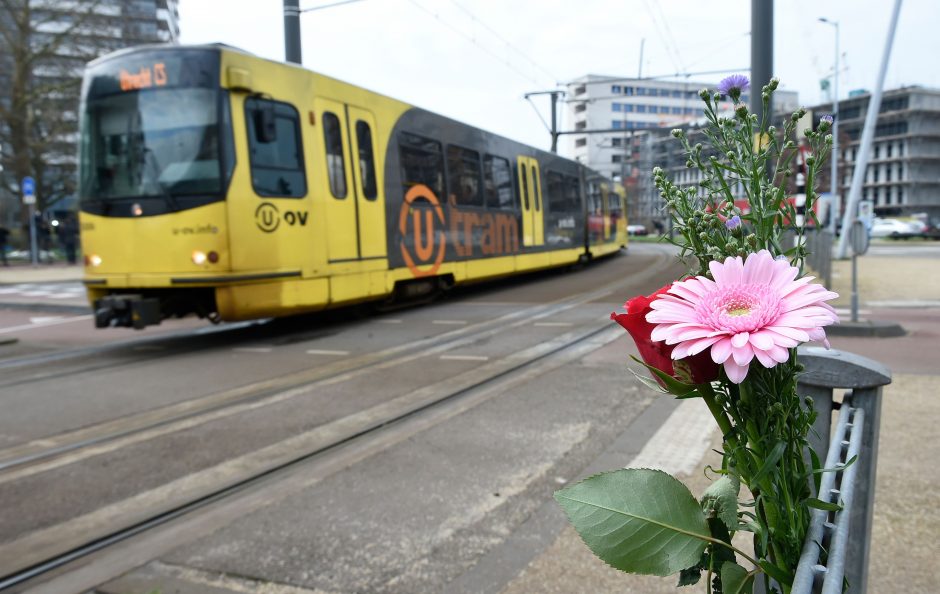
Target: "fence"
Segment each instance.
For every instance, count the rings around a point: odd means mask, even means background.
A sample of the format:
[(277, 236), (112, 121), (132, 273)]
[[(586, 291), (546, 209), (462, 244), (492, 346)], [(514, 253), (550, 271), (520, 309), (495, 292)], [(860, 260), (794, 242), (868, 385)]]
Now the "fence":
[[(866, 592), (876, 474), (882, 390), (891, 380), (890, 371), (879, 363), (854, 354), (815, 347), (800, 347), (799, 358), (806, 370), (799, 380), (799, 394), (811, 397), (818, 415), (810, 443), (828, 468), (842, 468), (837, 472), (823, 473), (818, 497), (825, 501), (842, 504), (841, 511), (831, 512), (815, 510), (791, 594), (837, 594), (842, 592), (843, 578), (847, 579), (850, 593), (862, 594)], [(833, 410), (839, 411), (835, 433), (830, 437)], [(819, 563), (822, 551), (827, 552), (824, 564)], [(856, 461), (845, 469), (845, 464), (856, 456)], [(838, 401), (841, 390), (850, 390)]]

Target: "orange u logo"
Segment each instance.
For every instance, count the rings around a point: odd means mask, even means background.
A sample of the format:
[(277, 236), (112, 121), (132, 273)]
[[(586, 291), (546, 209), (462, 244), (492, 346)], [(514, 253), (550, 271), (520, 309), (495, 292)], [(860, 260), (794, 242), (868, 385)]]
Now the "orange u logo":
[[(415, 277), (431, 276), (435, 274), (443, 261), (446, 247), (446, 237), (443, 231), (445, 224), (443, 211), (437, 198), (429, 187), (419, 183), (408, 190), (401, 207), (399, 219), (399, 230), (401, 234), (400, 249), (404, 261)], [(424, 220), (421, 219), (421, 210), (414, 208), (413, 203), (419, 199), (429, 203), (434, 209), (424, 210)], [(413, 234), (414, 258), (410, 252), (406, 240), (409, 234)], [(435, 227), (435, 218), (439, 221), (440, 227)], [(418, 266), (430, 266), (424, 270)], [(409, 229), (409, 212), (411, 224)]]

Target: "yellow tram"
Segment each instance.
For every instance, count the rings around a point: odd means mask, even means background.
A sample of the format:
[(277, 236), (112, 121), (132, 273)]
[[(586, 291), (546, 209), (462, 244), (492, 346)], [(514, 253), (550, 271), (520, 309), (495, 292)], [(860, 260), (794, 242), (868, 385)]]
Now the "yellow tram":
[(422, 295), (458, 284), (573, 263), (617, 251), (627, 241), (624, 192), (582, 165), (294, 65), (272, 62), (224, 45), (186, 47), (151, 46), (116, 52), (88, 64), (83, 84), (80, 154), (80, 221), (86, 285), (98, 327), (123, 326), (142, 328), (169, 317), (195, 314), (217, 321), (288, 315), (363, 301)]

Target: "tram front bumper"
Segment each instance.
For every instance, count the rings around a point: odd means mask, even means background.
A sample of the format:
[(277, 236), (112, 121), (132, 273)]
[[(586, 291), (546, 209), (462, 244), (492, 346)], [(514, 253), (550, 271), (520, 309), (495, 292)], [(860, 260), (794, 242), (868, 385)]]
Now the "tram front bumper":
[(142, 329), (149, 325), (158, 325), (162, 321), (160, 300), (156, 298), (145, 298), (141, 295), (131, 294), (121, 294), (102, 297), (94, 302), (95, 328), (120, 327), (131, 327), (137, 329)]

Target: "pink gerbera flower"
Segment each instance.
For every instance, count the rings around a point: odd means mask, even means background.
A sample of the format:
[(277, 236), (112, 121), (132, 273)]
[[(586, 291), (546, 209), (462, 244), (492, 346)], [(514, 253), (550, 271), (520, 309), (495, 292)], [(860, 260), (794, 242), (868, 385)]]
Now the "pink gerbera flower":
[(711, 261), (709, 267), (715, 280), (700, 276), (674, 283), (669, 290), (651, 303), (652, 311), (645, 316), (648, 322), (657, 324), (650, 339), (675, 346), (671, 355), (673, 359), (681, 359), (699, 353), (710, 347), (713, 361), (724, 366), (728, 378), (735, 383), (742, 383), (754, 357), (767, 369), (788, 360), (789, 348), (811, 340), (823, 342), (829, 347), (823, 327), (838, 322), (838, 315), (825, 301), (836, 298), (838, 294), (810, 282), (814, 277), (795, 278), (799, 271), (785, 260), (775, 260), (767, 250), (748, 255), (745, 262), (739, 257), (729, 257), (723, 262)]

